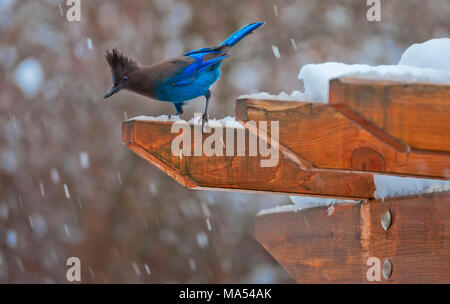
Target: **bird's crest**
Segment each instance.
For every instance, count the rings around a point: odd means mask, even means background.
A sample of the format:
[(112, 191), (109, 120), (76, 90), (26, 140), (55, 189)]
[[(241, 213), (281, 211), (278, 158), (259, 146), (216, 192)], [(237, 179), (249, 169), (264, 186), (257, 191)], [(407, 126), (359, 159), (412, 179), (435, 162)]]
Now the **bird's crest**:
[(122, 53), (117, 50), (115, 47), (112, 51), (107, 51), (105, 56), (113, 74), (116, 79), (120, 79), (124, 75), (133, 71), (137, 69), (139, 66), (136, 61), (129, 58)]

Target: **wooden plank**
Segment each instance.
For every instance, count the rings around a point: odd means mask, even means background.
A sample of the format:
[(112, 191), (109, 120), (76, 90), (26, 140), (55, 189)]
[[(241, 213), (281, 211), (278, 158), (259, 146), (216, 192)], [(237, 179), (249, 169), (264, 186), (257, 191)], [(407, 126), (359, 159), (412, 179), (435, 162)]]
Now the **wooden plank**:
[[(378, 258), (382, 264), (385, 259), (390, 259), (393, 267), (391, 278), (386, 279), (381, 275), (379, 283), (450, 283), (450, 191), (409, 197), (388, 199), (384, 201), (372, 200), (360, 204), (344, 205), (337, 205), (331, 208), (325, 207), (312, 208), (303, 210), (260, 215), (255, 218), (255, 235), (258, 240), (291, 275), (300, 283), (370, 283), (367, 278), (367, 273), (370, 267), (366, 264), (370, 257)], [(387, 232), (382, 228), (380, 220), (386, 210), (390, 211), (392, 218), (391, 224)]]
[(402, 142), (408, 145), (413, 149), (450, 152), (450, 142), (449, 138), (450, 130), (450, 85), (424, 84), (408, 84), (395, 82), (368, 80), (362, 80), (347, 78), (341, 78), (330, 81), (329, 100), (330, 104), (339, 104), (347, 106), (366, 120)]
[(394, 175), (444, 179), (450, 179), (450, 153), (410, 150), (408, 146), (372, 124), (368, 123), (365, 119), (353, 111), (338, 105), (285, 101), (270, 101), (247, 99), (241, 99), (236, 102), (236, 119), (244, 121), (253, 121), (257, 123), (261, 121), (279, 121), (279, 140), (281, 144), (316, 168), (388, 173)]
[[(204, 189), (221, 189), (247, 191), (262, 191), (272, 193), (297, 194), (305, 194), (315, 196), (326, 196), (348, 198), (372, 198), (375, 188), (372, 175), (365, 173), (342, 172), (330, 170), (308, 170), (303, 162), (289, 154), (289, 151), (280, 151), (279, 160), (275, 167), (261, 167), (261, 159), (268, 159), (259, 155), (250, 157), (247, 143), (244, 156), (207, 156), (203, 154), (199, 156), (181, 156), (173, 155), (171, 151), (171, 142), (179, 133), (171, 133), (172, 122), (142, 121), (134, 120), (124, 122), (122, 126), (123, 142), (133, 151), (153, 164), (183, 185), (189, 188)], [(194, 137), (194, 128), (191, 128), (191, 136)], [(203, 134), (203, 140), (211, 134)], [(223, 142), (226, 142), (224, 130)], [(193, 152), (194, 147), (192, 142), (191, 148)], [(235, 135), (234, 147), (237, 140)]]

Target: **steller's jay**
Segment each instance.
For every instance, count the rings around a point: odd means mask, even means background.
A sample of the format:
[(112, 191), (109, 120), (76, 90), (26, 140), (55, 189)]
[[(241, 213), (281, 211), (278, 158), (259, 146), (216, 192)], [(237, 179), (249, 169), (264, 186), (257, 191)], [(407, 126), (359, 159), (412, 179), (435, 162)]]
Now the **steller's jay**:
[(136, 61), (130, 59), (115, 49), (106, 52), (106, 58), (110, 66), (113, 78), (113, 87), (108, 90), (104, 96), (105, 99), (124, 89), (155, 99), (173, 103), (176, 110), (176, 115), (183, 114), (183, 103), (200, 96), (205, 96), (206, 100), (205, 109), (202, 118), (202, 126), (208, 119), (208, 105), (211, 94), (209, 89), (214, 82), (220, 77), (220, 67), (224, 59), (228, 57), (227, 51), (245, 37), (263, 24), (262, 22), (258, 22), (249, 24), (238, 30), (217, 46), (198, 49), (187, 53), (181, 56), (169, 59), (149, 67), (140, 67)]

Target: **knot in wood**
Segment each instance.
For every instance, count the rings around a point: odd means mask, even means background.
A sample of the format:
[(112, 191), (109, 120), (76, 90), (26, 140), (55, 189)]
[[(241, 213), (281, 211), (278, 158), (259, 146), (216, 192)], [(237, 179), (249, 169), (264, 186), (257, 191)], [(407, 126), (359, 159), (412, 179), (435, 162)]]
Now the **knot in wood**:
[(385, 171), (385, 161), (382, 155), (378, 152), (368, 147), (360, 147), (353, 150), (351, 157), (351, 167), (353, 170), (370, 171)]

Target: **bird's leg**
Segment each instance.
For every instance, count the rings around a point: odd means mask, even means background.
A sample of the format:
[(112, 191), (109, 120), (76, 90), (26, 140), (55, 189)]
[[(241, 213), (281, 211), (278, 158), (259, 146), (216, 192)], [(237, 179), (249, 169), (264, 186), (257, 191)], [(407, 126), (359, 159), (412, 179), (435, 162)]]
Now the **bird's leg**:
[(183, 115), (184, 111), (183, 110), (183, 103), (178, 103), (174, 104), (175, 106), (176, 111), (176, 115), (180, 116)]
[(204, 112), (202, 116), (202, 131), (204, 128), (204, 124), (208, 122), (208, 108), (209, 102), (211, 95), (211, 93), (209, 89), (204, 96), (205, 96), (206, 100), (205, 108)]
[[(176, 110), (176, 112), (175, 116), (179, 116), (183, 115), (184, 111), (183, 110), (183, 103), (174, 103), (174, 106)], [(173, 116), (169, 114), (169, 119)]]

